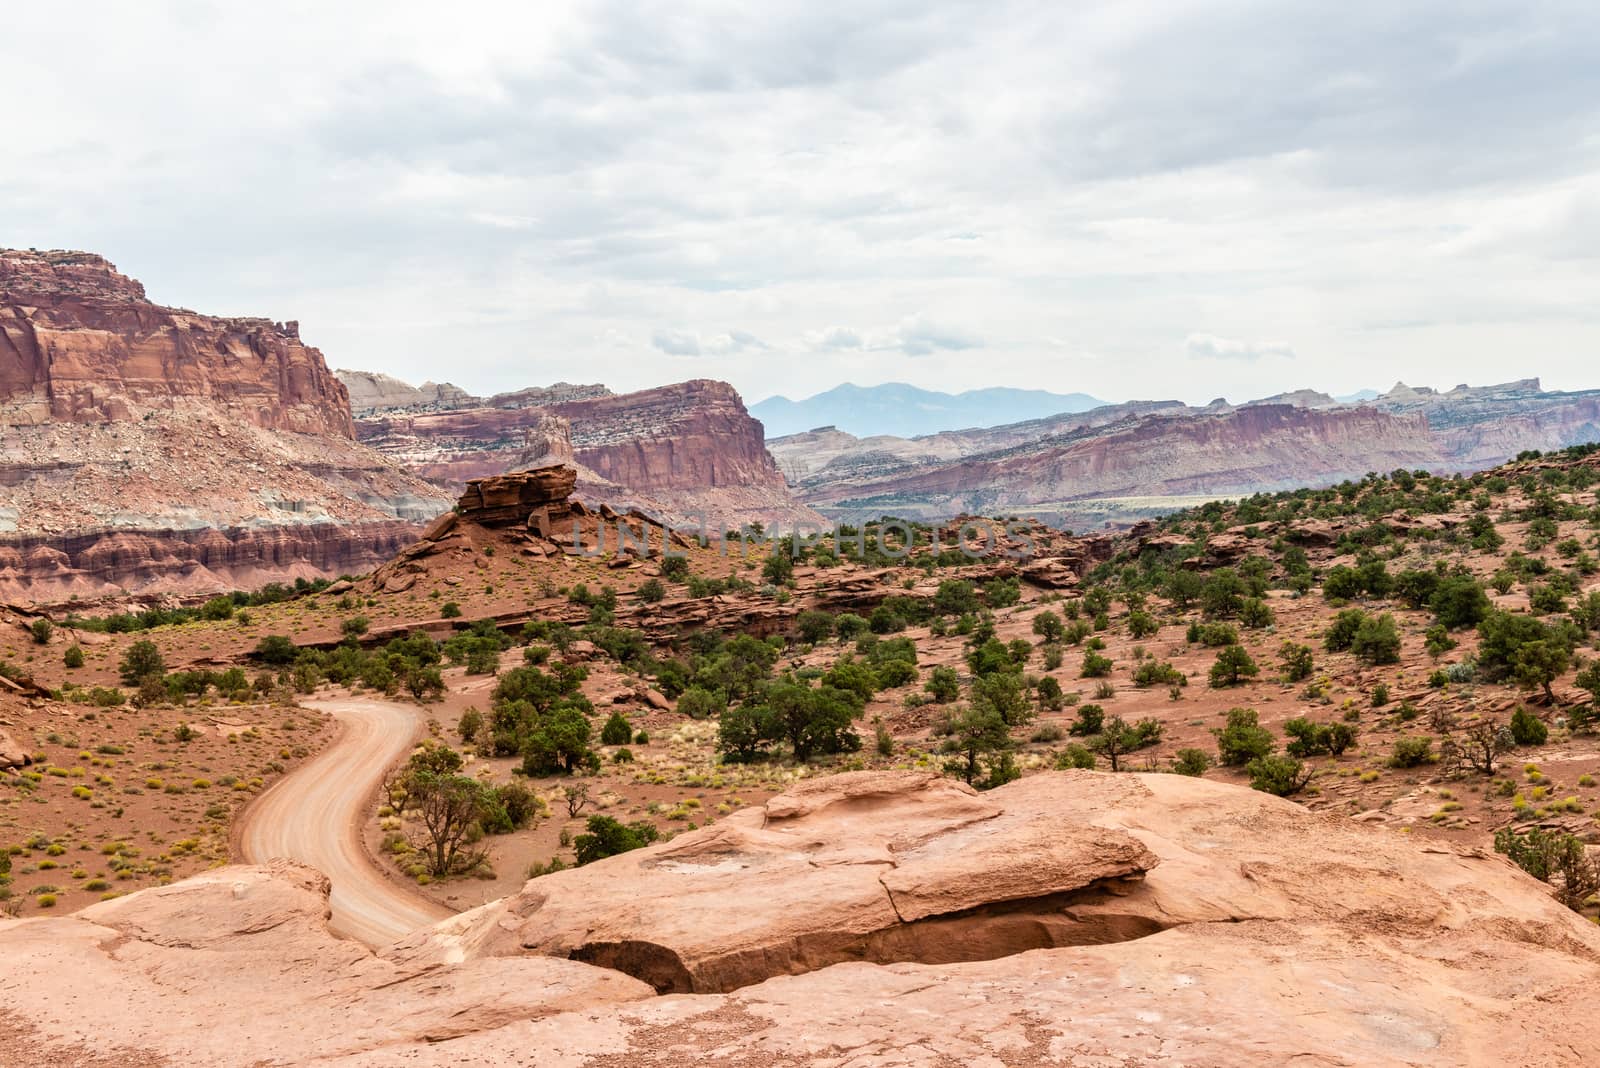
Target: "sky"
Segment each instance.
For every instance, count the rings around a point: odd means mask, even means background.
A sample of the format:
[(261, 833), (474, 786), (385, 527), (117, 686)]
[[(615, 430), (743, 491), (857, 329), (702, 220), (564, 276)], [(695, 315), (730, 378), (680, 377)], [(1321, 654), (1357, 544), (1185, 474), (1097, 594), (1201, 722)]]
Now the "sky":
[(1038, 2), (919, 0), (703, 2), (227, 4), (87, 2), (10, 9), (0, 44), (0, 97), (9, 103), (0, 169), (0, 246), (94, 250), (144, 282), (153, 300), (210, 313), (295, 319), (332, 364), (491, 392), (565, 380), (632, 389), (703, 376), (729, 380), (750, 400), (895, 380), (948, 391), (1003, 384), (1120, 399), (1242, 400), (1306, 386), (1340, 394), (1404, 382), (1445, 388), (1542, 375), (1548, 388), (1600, 388), (1600, 8), (1585, 2)]

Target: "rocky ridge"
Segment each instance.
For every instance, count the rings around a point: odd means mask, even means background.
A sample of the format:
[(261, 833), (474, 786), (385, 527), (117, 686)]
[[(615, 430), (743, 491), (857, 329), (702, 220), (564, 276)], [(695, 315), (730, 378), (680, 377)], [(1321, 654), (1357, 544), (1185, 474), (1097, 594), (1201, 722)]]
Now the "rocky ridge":
[(1527, 449), (1551, 450), (1600, 438), (1600, 391), (1545, 392), (1537, 378), (1485, 387), (1459, 386), (1445, 393), (1399, 385), (1375, 399), (1347, 404), (1306, 389), (1235, 406), (1221, 399), (1200, 409), (1173, 402), (1133, 403), (1018, 424), (914, 439), (853, 437), (830, 428), (773, 440), (769, 446), (799, 499), (836, 518), (858, 519), (887, 513), (936, 518), (958, 510), (1027, 512), (1078, 527), (1126, 523), (1204, 499), (1323, 484), (1401, 467), (1448, 472), (1481, 470)]
[(677, 1065), (711, 1060), (731, 1066), (845, 1064), (1225, 1064), (1502, 1065), (1508, 1048), (1528, 1063), (1582, 1064), (1600, 1055), (1587, 1023), (1585, 993), (1600, 977), (1600, 934), (1503, 859), (1319, 814), (1249, 790), (1171, 775), (1043, 773), (981, 795), (922, 773), (881, 772), (834, 775), (667, 843), (530, 881), (520, 893), (420, 931), (378, 955), (326, 933), (326, 882), (304, 867), (226, 868), (59, 917), (0, 923), (0, 948), (35, 965), (0, 979), (0, 1004), (11, 1023), (0, 1045), (9, 1058), (117, 1058), (119, 1063), (233, 1064), (246, 1048), (277, 1064)]

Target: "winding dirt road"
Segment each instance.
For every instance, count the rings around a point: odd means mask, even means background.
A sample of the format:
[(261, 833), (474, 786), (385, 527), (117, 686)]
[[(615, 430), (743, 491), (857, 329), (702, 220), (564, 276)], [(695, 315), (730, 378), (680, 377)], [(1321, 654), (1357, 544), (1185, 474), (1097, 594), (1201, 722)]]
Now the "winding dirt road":
[(331, 930), (376, 947), (391, 943), (408, 932), (451, 915), (449, 910), (386, 878), (369, 857), (360, 834), (369, 805), (385, 771), (411, 748), (422, 728), (422, 713), (414, 707), (386, 701), (350, 698), (305, 702), (308, 706), (330, 713), (344, 729), (332, 746), (270, 787), (245, 812), (238, 834), (239, 850), (247, 861), (258, 863), (282, 857), (312, 865), (331, 878)]

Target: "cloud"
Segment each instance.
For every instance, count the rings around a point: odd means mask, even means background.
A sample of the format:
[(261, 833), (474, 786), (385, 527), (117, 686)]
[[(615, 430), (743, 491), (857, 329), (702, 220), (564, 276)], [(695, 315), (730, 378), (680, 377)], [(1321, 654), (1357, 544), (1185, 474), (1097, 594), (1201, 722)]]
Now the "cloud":
[(657, 349), (672, 356), (699, 356), (703, 353), (699, 336), (692, 332), (664, 329), (657, 329), (652, 336), (652, 344)]
[[(470, 31), (443, 47), (428, 9), (353, 0), (293, 21), (246, 5), (212, 12), (190, 2), (98, 6), (95, 18), (64, 22), (43, 5), (18, 6), (0, 43), (0, 93), (18, 100), (0, 172), (9, 243), (98, 250), (144, 282), (154, 299), (216, 313), (295, 319), (332, 362), (418, 381), (447, 377), (482, 395), (569, 377), (572, 365), (601, 367), (613, 389), (641, 388), (683, 375), (682, 356), (712, 359), (749, 396), (818, 387), (818, 375), (863, 382), (914, 379), (936, 361), (945, 390), (1005, 383), (1120, 397), (1245, 395), (1312, 386), (1340, 393), (1391, 382), (1501, 381), (1507, 351), (1538, 351), (1543, 377), (1567, 389), (1594, 386), (1600, 322), (1590, 295), (1600, 221), (1600, 6), (1569, 3), (1350, 0), (1331, 15), (1310, 0), (1054, 5), (1028, 0), (860, 0), (847, 6), (783, 0), (746, 8), (723, 0), (554, 0), (538, 5), (462, 0), (452, 16)], [(1338, 357), (1288, 361), (1285, 346), (1188, 333), (1197, 322)], [(69, 71), (50, 56), (93, 55)], [(733, 359), (768, 350), (805, 359)], [(151, 68), (158, 52), (184, 61)]]
[(967, 330), (950, 324), (933, 322), (921, 314), (908, 317), (901, 322), (896, 333), (894, 344), (907, 355), (920, 356), (929, 355), (938, 351), (958, 351), (982, 347), (983, 341), (977, 335)]
[(1187, 356), (1198, 359), (1231, 360), (1254, 362), (1266, 357), (1289, 359), (1295, 359), (1295, 354), (1289, 346), (1273, 342), (1246, 342), (1209, 334), (1193, 333), (1186, 338), (1184, 346)]
[(864, 347), (865, 342), (861, 333), (855, 329), (843, 326), (832, 326), (819, 331), (806, 332), (802, 340), (807, 346), (814, 349), (839, 351), (860, 349)]
[(707, 351), (714, 354), (735, 354), (750, 351), (761, 351), (770, 349), (769, 345), (759, 337), (747, 331), (733, 330), (726, 333), (713, 336), (706, 344)]

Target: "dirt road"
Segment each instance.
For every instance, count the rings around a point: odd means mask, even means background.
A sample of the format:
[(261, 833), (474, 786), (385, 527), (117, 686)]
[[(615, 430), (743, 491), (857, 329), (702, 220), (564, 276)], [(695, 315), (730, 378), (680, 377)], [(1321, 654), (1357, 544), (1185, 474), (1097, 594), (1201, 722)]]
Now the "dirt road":
[(452, 913), (388, 878), (376, 867), (362, 843), (361, 829), (368, 807), (385, 771), (411, 748), (422, 726), (422, 712), (413, 706), (387, 701), (350, 698), (304, 702), (330, 714), (344, 727), (341, 736), (331, 747), (272, 786), (246, 812), (236, 840), (246, 861), (260, 863), (280, 856), (308, 864), (327, 874), (331, 881), (332, 930), (377, 947), (390, 943), (417, 927), (445, 918)]

